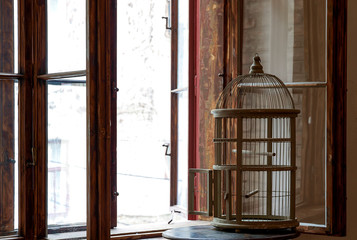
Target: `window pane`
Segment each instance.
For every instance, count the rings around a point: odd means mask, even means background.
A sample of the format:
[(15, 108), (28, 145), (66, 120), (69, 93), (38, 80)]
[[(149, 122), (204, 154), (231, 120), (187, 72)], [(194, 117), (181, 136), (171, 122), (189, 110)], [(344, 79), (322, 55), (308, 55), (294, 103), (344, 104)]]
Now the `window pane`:
[(260, 55), (265, 72), (273, 74), (277, 76), (285, 82), (325, 82), (326, 60), (326, 0), (313, 0), (309, 1), (299, 0), (264, 0), (258, 1), (244, 0), (244, 6), (243, 47), (243, 74), (247, 74), (252, 61), (253, 56), (257, 53)]
[(17, 103), (18, 95), (18, 84), (13, 80), (0, 80), (0, 156), (0, 236), (3, 235), (14, 233), (18, 227), (18, 192), (17, 188), (18, 184), (18, 126), (18, 107)]
[(141, 223), (160, 222), (168, 222), (170, 218), (169, 206), (170, 202), (169, 183), (169, 176), (170, 172), (169, 157), (165, 156), (165, 149), (162, 145), (170, 142), (170, 60), (171, 44), (170, 31), (165, 29), (165, 22), (161, 17), (167, 15), (169, 1), (145, 0), (122, 0), (117, 2), (118, 15), (118, 58), (118, 74), (117, 78), (119, 90), (117, 104), (117, 187), (119, 194), (117, 200), (118, 208), (118, 227)]
[(0, 72), (9, 73), (15, 73), (18, 71), (17, 66), (17, 57), (18, 53), (17, 48), (17, 35), (18, 31), (17, 24), (17, 0), (0, 0)]
[(181, 206), (182, 208), (187, 210), (188, 198), (187, 193), (188, 195), (188, 181), (187, 183), (188, 177), (188, 93), (189, 92), (185, 91), (178, 94), (178, 142), (178, 180), (177, 205)]
[[(248, 73), (255, 52), (260, 55), (265, 72), (276, 75), (285, 82), (326, 82), (326, 26), (326, 0), (313, 0), (309, 1), (299, 0), (264, 0), (258, 1), (244, 0), (243, 52), (243, 74)], [(297, 120), (297, 163), (298, 167), (297, 176), (297, 183), (296, 214), (300, 222), (325, 225), (325, 208), (326, 146), (326, 88), (319, 88), (303, 89), (299, 88), (291, 89), (294, 97), (295, 107), (301, 111)]]
[(293, 95), (296, 106), (301, 112), (297, 119), (296, 126), (297, 155), (296, 159), (298, 170), (297, 169), (296, 196), (296, 214), (299, 221), (306, 223), (325, 225), (325, 195), (326, 155), (326, 88), (316, 88), (314, 89), (293, 89)]
[(178, 50), (177, 55), (178, 53), (178, 58), (177, 75), (178, 73), (177, 82), (177, 88), (181, 88), (189, 86), (188, 85), (188, 33), (189, 35), (188, 28), (189, 24), (188, 23), (188, 15), (189, 11), (188, 0), (179, 0), (178, 3)]
[(86, 8), (86, 4), (85, 0), (47, 0), (48, 13), (47, 17), (48, 23), (48, 73), (57, 72), (71, 71), (78, 70), (82, 70), (86, 68), (86, 24), (85, 26), (86, 20), (85, 14)]
[[(66, 225), (76, 223), (80, 223), (85, 225), (86, 219), (86, 89), (85, 84), (70, 84), (68, 78), (66, 83), (48, 83), (48, 105), (47, 109), (48, 113), (48, 225)], [(85, 80), (85, 76), (80, 79)]]

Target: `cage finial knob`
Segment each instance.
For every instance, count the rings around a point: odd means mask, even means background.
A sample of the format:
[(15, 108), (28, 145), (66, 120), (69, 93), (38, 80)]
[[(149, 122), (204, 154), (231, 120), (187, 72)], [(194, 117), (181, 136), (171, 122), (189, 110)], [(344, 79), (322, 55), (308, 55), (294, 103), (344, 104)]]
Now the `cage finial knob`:
[(263, 67), (260, 62), (261, 62), (261, 60), (258, 54), (256, 54), (253, 58), (253, 62), (250, 68), (250, 72), (249, 72), (250, 74), (255, 73), (264, 73), (263, 68)]

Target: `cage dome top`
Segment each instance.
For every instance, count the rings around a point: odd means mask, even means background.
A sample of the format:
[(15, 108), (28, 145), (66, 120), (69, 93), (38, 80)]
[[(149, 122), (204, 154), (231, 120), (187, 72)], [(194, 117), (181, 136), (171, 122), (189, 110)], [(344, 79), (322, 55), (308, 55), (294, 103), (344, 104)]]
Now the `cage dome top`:
[(295, 109), (294, 103), (291, 94), (283, 82), (277, 77), (273, 75), (264, 73), (260, 58), (256, 53), (253, 59), (253, 64), (251, 65), (249, 74), (239, 76), (228, 83), (219, 98), (216, 107), (218, 109), (252, 109), (250, 110), (258, 109)]

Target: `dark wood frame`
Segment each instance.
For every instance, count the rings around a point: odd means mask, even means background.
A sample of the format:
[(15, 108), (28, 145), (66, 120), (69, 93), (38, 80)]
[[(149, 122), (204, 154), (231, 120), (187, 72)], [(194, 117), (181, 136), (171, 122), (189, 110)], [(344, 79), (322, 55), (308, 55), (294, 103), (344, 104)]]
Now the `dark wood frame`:
[[(0, 195), (0, 234), (14, 231), (14, 209), (15, 205), (14, 198), (14, 185), (15, 179), (14, 168), (14, 164), (8, 161), (10, 158), (14, 160), (14, 108), (14, 83), (16, 78), (4, 80), (1, 73), (0, 75), (0, 180), (1, 184)], [(0, 2), (0, 28), (2, 31), (2, 36), (0, 36), (0, 44), (2, 47), (0, 50), (0, 71), (13, 75), (14, 71), (14, 21), (10, 21), (7, 19), (13, 19), (14, 11), (14, 6), (13, 1), (9, 0)]]
[[(199, 148), (198, 150), (199, 136), (198, 128), (199, 124), (199, 106), (199, 83), (200, 61), (200, 51), (199, 53), (200, 45), (200, 15), (199, 11), (200, 7), (200, 0), (189, 1), (189, 67), (189, 84), (188, 88), (189, 106), (188, 112), (189, 116), (188, 123), (188, 131), (189, 129), (188, 138), (188, 168), (197, 168), (199, 165)], [(189, 215), (188, 218), (190, 220), (194, 220), (198, 218), (194, 215)]]
[[(178, 98), (177, 93), (171, 92), (171, 114), (170, 150), (170, 206), (177, 205), (177, 195), (178, 187), (177, 183), (178, 173), (178, 145), (177, 147), (178, 141)], [(171, 91), (174, 91), (177, 90), (177, 72), (178, 52), (177, 54), (178, 46), (178, 0), (172, 0), (171, 3)]]
[(112, 102), (117, 98), (113, 98), (114, 85), (116, 82), (116, 0), (88, 0), (87, 3), (87, 239), (110, 239), (111, 217), (111, 177), (112, 146), (111, 141), (111, 137)]
[(46, 130), (42, 126), (47, 123), (46, 114), (46, 84), (37, 79), (37, 75), (47, 72), (47, 63), (46, 59), (47, 49), (46, 40), (47, 26), (44, 25), (46, 16), (46, 4), (42, 1), (37, 1), (19, 0), (19, 35), (19, 72), (24, 74), (23, 80), (20, 80), (19, 89), (19, 214), (19, 236), (26, 236), (26, 239), (43, 238), (47, 236), (47, 189), (46, 185), (47, 179), (46, 143), (47, 139)]

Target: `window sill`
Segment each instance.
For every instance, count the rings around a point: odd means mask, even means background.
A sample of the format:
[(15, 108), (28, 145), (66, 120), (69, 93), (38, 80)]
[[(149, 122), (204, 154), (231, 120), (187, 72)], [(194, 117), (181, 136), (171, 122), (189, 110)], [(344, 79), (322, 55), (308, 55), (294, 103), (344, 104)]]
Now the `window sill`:
[[(141, 239), (157, 237), (161, 237), (163, 232), (169, 229), (182, 227), (202, 225), (206, 225), (210, 223), (206, 221), (185, 221), (183, 222), (179, 222), (168, 224), (150, 224), (136, 225), (128, 227), (122, 228), (115, 228), (111, 230), (111, 239), (124, 239), (128, 240), (133, 239)], [(71, 239), (75, 240), (80, 239), (86, 239), (86, 231), (80, 231), (76, 232), (61, 233), (51, 234), (48, 235), (48, 239), (54, 239), (58, 240)]]

